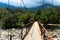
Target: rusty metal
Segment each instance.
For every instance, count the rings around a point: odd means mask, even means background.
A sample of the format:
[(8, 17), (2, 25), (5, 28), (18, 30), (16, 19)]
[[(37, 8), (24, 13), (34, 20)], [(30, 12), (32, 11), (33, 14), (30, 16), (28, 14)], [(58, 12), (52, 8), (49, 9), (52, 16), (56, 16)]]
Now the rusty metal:
[(40, 24), (42, 23), (39, 23), (41, 27), (44, 27), (42, 28), (46, 31), (45, 32), (50, 40), (54, 40), (53, 39), (52, 35), (47, 31), (49, 30), (45, 30), (47, 29), (42, 25)]

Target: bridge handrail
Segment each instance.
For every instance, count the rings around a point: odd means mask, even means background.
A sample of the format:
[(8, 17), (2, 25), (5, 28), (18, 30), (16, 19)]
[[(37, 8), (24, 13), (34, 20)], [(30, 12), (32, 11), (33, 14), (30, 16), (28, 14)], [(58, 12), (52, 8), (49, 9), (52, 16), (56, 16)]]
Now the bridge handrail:
[(45, 30), (47, 29), (42, 25), (41, 24), (40, 22), (39, 24), (44, 30), (50, 40), (54, 40), (53, 39), (52, 35), (47, 31), (49, 30)]

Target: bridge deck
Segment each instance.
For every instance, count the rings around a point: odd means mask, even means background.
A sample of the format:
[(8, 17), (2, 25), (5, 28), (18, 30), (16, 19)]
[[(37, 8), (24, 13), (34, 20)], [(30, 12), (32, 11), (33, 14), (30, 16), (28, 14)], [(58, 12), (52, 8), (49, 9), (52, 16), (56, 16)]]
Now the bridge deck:
[(26, 36), (24, 40), (43, 40), (42, 36), (41, 35), (40, 26), (39, 28), (38, 22), (34, 22), (30, 30)]

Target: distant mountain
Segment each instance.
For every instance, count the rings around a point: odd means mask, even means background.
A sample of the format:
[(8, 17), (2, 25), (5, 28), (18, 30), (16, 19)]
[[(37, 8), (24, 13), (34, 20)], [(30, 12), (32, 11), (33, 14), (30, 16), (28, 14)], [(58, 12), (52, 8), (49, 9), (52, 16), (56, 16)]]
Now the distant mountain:
[[(39, 9), (43, 9), (51, 7), (57, 7), (59, 6), (55, 6), (51, 4), (45, 3), (47, 4), (44, 4), (40, 6), (31, 8), (26, 8), (29, 10), (34, 10)], [(12, 5), (10, 5), (3, 3), (0, 2), (0, 9), (2, 7), (6, 8), (4, 7), (8, 8), (13, 8), (11, 9), (19, 8)], [(21, 8), (23, 8), (22, 6)], [(9, 6), (10, 7), (8, 7), (8, 6)]]
[(44, 7), (42, 8), (49, 8), (50, 6), (50, 8), (55, 6), (54, 5), (46, 3), (46, 4), (41, 5)]
[[(0, 2), (0, 9), (1, 7), (4, 8), (6, 7), (7, 8), (18, 8), (17, 7), (10, 5), (3, 3)], [(8, 7), (8, 6), (9, 6), (10, 7)]]
[(48, 3), (44, 4), (40, 6), (32, 8), (28, 8), (29, 10), (33, 10), (42, 9), (54, 7), (52, 4), (46, 4)]
[(45, 3), (47, 4), (44, 4), (40, 6), (33, 8), (27, 8), (30, 10), (34, 10), (41, 9), (52, 8), (53, 7), (60, 8), (60, 6), (56, 6), (51, 4)]

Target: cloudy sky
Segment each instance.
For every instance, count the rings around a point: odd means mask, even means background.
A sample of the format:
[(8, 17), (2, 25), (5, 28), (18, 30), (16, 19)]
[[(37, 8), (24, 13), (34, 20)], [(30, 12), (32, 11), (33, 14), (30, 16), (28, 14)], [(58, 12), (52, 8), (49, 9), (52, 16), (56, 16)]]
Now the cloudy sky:
[[(42, 5), (43, 1), (43, 0), (23, 0), (25, 5), (27, 8), (36, 7)], [(21, 0), (9, 0), (9, 5), (17, 6), (20, 7), (24, 7), (24, 6)], [(53, 5), (60, 6), (60, 0), (53, 0)], [(44, 0), (45, 2), (46, 3), (52, 4), (52, 0)], [(0, 0), (0, 2), (8, 4), (8, 0)]]

